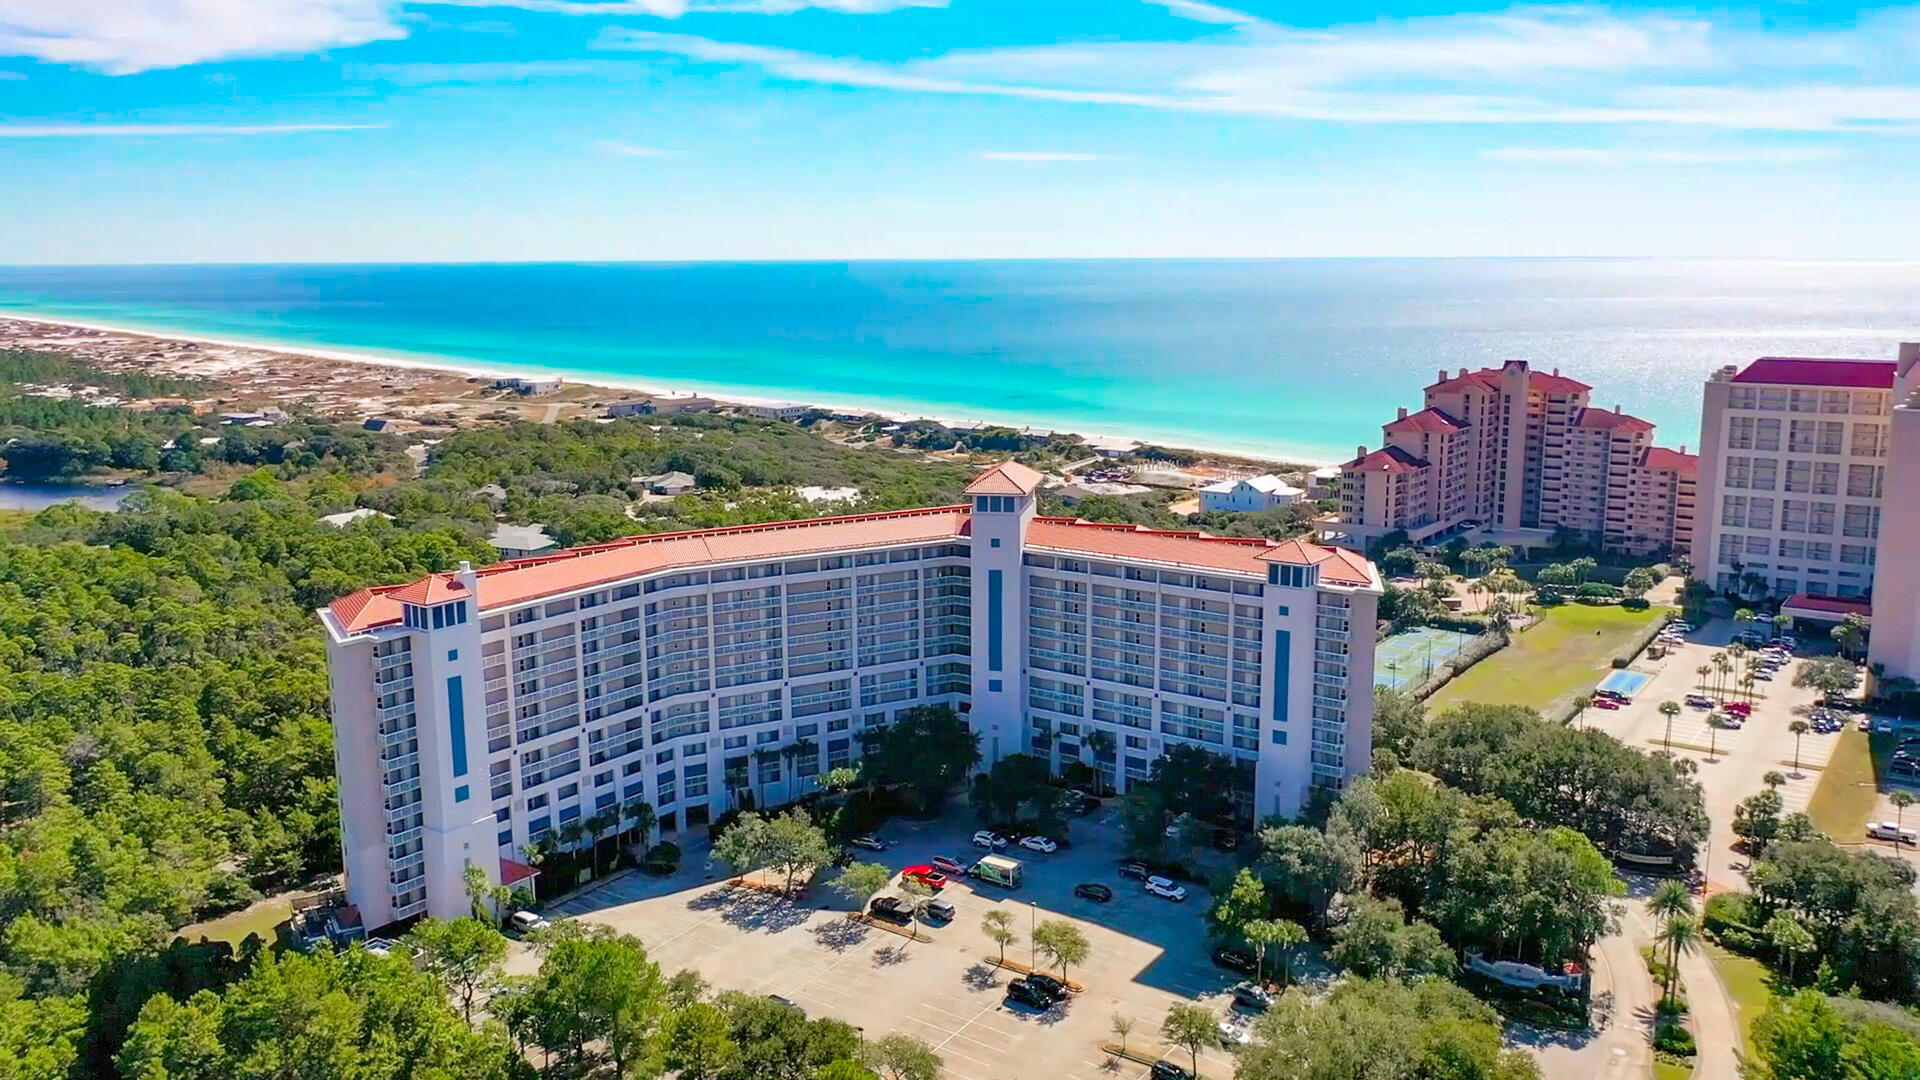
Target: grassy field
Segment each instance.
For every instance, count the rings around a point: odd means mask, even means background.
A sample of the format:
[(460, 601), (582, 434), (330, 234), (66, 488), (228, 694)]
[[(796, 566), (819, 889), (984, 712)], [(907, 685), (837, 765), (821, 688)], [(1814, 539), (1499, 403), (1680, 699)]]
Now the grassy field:
[(259, 902), (249, 908), (201, 923), (182, 928), (177, 934), (191, 942), (196, 942), (203, 937), (216, 941), (225, 941), (238, 948), (250, 934), (258, 934), (267, 945), (271, 946), (276, 940), (276, 926), (290, 918), (292, 911), (291, 904), (287, 897), (281, 896)]
[(1610, 669), (1610, 662), (1661, 610), (1657, 608), (1635, 611), (1615, 606), (1568, 604), (1541, 609), (1542, 622), (1516, 637), (1507, 647), (1480, 662), (1428, 699), (1430, 712), (1467, 701), (1524, 705), (1542, 709), (1559, 699), (1570, 698), (1593, 687)]
[(1817, 828), (1843, 843), (1859, 842), (1878, 802), (1876, 753), (1891, 753), (1892, 736), (1870, 736), (1849, 726), (1842, 733), (1810, 799), (1808, 812)]
[(1686, 1065), (1656, 1057), (1653, 1066), (1653, 1072), (1654, 1080), (1687, 1080), (1693, 1073), (1692, 1065)]
[(1768, 1008), (1771, 998), (1771, 972), (1760, 961), (1733, 953), (1708, 943), (1706, 948), (1734, 1005), (1736, 1018), (1741, 1034), (1743, 1056), (1753, 1059), (1751, 1036), (1752, 1025)]

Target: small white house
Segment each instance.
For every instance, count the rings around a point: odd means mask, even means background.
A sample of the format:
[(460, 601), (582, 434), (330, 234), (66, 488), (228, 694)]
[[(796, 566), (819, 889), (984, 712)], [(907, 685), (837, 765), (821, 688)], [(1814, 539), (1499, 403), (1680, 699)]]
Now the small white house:
[(503, 558), (511, 559), (537, 555), (557, 548), (557, 542), (546, 533), (544, 526), (540, 524), (523, 525), (501, 524), (489, 539), (489, 543), (498, 550)]
[(1341, 475), (1341, 468), (1335, 464), (1312, 470), (1307, 477), (1310, 485), (1308, 494), (1309, 498), (1317, 500), (1332, 497), (1336, 492)]
[(1288, 485), (1272, 474), (1262, 475), (1221, 482), (1201, 488), (1201, 508), (1203, 512), (1221, 511), (1232, 512), (1257, 512), (1295, 504), (1306, 494), (1300, 489)]
[(557, 377), (510, 377), (497, 380), (494, 385), (497, 388), (514, 390), (521, 394), (530, 396), (557, 393), (563, 386), (563, 380)]
[(815, 407), (799, 403), (783, 402), (779, 403), (751, 404), (746, 406), (743, 411), (748, 415), (756, 417), (789, 421), (798, 421)]
[(659, 495), (678, 495), (696, 491), (698, 486), (693, 475), (680, 471), (672, 471), (660, 474), (632, 477), (631, 483), (649, 493)]

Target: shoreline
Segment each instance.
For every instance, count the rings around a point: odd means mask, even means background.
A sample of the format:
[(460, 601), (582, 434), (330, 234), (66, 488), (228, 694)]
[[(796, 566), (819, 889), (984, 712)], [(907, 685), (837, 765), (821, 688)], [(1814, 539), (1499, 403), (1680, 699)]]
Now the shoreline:
[[(856, 402), (761, 396), (724, 389), (695, 386), (666, 387), (657, 381), (596, 373), (576, 373), (549, 367), (502, 367), (456, 358), (342, 349), (206, 336), (179, 330), (155, 330), (0, 307), (0, 322), (9, 320), (43, 326), (202, 347), (230, 349), (366, 367), (438, 372), (470, 379), (559, 377), (566, 386), (600, 389), (633, 396), (698, 395), (729, 405), (761, 406), (799, 403), (829, 411), (870, 414), (894, 422), (929, 421), (942, 424), (986, 423), (1018, 429), (1035, 428), (1075, 434), (1088, 439), (1124, 441), (1266, 464), (1315, 468), (1340, 463), (1309, 453), (1295, 453), (1274, 447), (1237, 447), (1191, 443), (1177, 436), (1172, 439), (1117, 432), (1081, 430), (1072, 425), (1051, 423), (1042, 418), (997, 418), (995, 413), (963, 416), (905, 412)], [(39, 347), (58, 347), (53, 342)]]

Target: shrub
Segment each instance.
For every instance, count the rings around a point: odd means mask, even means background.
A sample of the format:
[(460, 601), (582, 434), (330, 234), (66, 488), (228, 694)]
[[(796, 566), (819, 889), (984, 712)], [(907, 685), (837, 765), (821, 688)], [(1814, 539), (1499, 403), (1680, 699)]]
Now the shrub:
[(1757, 925), (1760, 919), (1753, 897), (1745, 892), (1727, 892), (1708, 897), (1702, 912), (1702, 926), (1710, 933), (1723, 939), (1730, 929), (1743, 932), (1750, 938), (1757, 939), (1759, 934)]
[(1720, 932), (1717, 939), (1729, 950), (1747, 955), (1754, 955), (1763, 951), (1763, 944), (1757, 935), (1743, 928), (1729, 927)]
[(1622, 595), (1622, 590), (1617, 586), (1600, 582), (1590, 581), (1578, 586), (1576, 596), (1581, 599), (1619, 599)]
[(1693, 1057), (1696, 1052), (1695, 1039), (1687, 1029), (1677, 1024), (1663, 1024), (1655, 1037), (1654, 1044), (1658, 1051), (1682, 1057)]

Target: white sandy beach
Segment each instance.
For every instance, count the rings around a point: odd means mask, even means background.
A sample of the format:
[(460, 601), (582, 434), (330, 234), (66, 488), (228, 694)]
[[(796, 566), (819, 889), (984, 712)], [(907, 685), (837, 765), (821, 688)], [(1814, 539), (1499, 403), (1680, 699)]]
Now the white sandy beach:
[[(344, 365), (440, 373), (465, 379), (558, 378), (573, 386), (605, 389), (632, 396), (698, 395), (737, 405), (775, 405), (795, 402), (829, 411), (876, 415), (892, 421), (924, 420), (945, 424), (989, 423), (1013, 428), (1071, 432), (1084, 438), (1139, 442), (1246, 460), (1311, 467), (1335, 463), (1299, 455), (1282, 455), (1271, 448), (1204, 445), (1180, 436), (1084, 430), (1075, 425), (985, 411), (966, 416), (905, 412), (856, 401), (774, 397), (744, 393), (719, 385), (668, 385), (648, 379), (591, 373), (577, 374), (551, 368), (489, 365), (448, 358), (362, 350), (335, 349), (132, 327), (30, 312), (0, 311), (0, 323), (9, 320), (61, 330), (83, 330), (102, 335), (197, 347), (203, 354), (191, 358), (174, 356), (153, 369), (175, 376), (227, 379), (282, 357)], [(61, 350), (75, 339), (55, 335), (44, 339), (16, 338), (8, 344)]]

